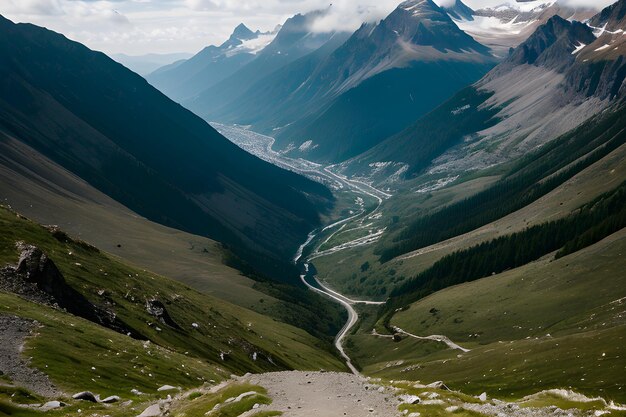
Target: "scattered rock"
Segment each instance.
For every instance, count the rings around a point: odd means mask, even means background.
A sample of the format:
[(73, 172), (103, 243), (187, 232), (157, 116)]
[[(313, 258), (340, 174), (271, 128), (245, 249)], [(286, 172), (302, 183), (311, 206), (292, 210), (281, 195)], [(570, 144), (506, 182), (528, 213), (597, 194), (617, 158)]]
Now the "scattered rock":
[(162, 415), (161, 410), (161, 408), (159, 404), (153, 404), (145, 409), (138, 417), (159, 417)]
[(415, 405), (413, 404), (418, 404), (422, 401), (421, 400), (417, 395), (403, 395), (399, 397), (402, 402), (408, 404)]
[(487, 396), (486, 392), (484, 392), (478, 396), (478, 399), (483, 402), (486, 402), (487, 400)]
[(163, 391), (168, 391), (177, 389), (176, 387), (169, 385), (164, 385), (157, 389), (159, 390), (156, 390), (160, 392)]
[(441, 381), (437, 381), (430, 384), (426, 385), (426, 387), (436, 389), (442, 389), (450, 391), (450, 389)]
[(96, 396), (92, 393), (88, 391), (84, 391), (73, 395), (72, 397), (73, 399), (87, 401), (96, 403), (98, 402)]
[(160, 301), (156, 299), (146, 300), (146, 308), (147, 312), (156, 318), (164, 324), (176, 329), (180, 329), (180, 327), (172, 318), (169, 314), (164, 304)]
[(65, 406), (65, 404), (59, 401), (50, 401), (46, 403), (40, 408), (43, 411), (47, 411), (60, 408), (64, 406)]
[(114, 396), (110, 396), (102, 400), (101, 401), (101, 402), (106, 404), (115, 403), (119, 401), (120, 401), (121, 398), (119, 396), (113, 395)]
[(140, 334), (117, 318), (115, 313), (106, 309), (94, 305), (90, 301), (68, 284), (54, 262), (38, 247), (17, 241), (16, 246), (20, 254), (17, 266), (8, 265), (0, 270), (0, 290), (12, 293), (34, 302), (65, 310), (70, 313), (124, 334), (130, 333), (134, 338), (142, 338)]

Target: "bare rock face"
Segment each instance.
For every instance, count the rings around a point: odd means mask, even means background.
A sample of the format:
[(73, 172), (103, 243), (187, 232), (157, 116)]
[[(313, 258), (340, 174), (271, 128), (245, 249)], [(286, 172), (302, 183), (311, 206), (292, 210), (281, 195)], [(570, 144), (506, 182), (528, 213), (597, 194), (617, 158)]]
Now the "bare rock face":
[(0, 270), (0, 290), (13, 293), (31, 301), (42, 304), (65, 311), (121, 333), (130, 335), (136, 338), (145, 339), (136, 331), (117, 318), (114, 312), (93, 304), (85, 297), (66, 282), (64, 277), (53, 261), (40, 248), (19, 241), (16, 245), (20, 253), (19, 260), (17, 266), (8, 265)]
[(22, 277), (25, 282), (35, 284), (39, 289), (55, 298), (64, 298), (68, 290), (67, 285), (61, 273), (53, 262), (37, 247), (20, 242), (15, 246), (21, 251), (18, 264), (15, 272)]
[(535, 33), (516, 49), (512, 53), (505, 63), (514, 66), (525, 64), (541, 66), (561, 72), (569, 68), (576, 61), (576, 56), (572, 53), (580, 43), (587, 45), (595, 40), (592, 29), (580, 22), (570, 22), (558, 16), (554, 16), (548, 22), (537, 29)]

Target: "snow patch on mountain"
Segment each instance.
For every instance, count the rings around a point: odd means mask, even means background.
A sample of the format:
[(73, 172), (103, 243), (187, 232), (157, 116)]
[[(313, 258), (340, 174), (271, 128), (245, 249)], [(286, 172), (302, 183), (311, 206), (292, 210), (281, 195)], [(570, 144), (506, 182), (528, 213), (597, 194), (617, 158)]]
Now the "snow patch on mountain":
[(586, 47), (586, 44), (579, 42), (579, 45), (576, 46), (576, 48), (572, 53), (572, 55), (575, 55)]
[(268, 45), (275, 39), (277, 33), (264, 33), (266, 34), (261, 34), (257, 37), (252, 39), (245, 40), (244, 39), (240, 45), (230, 48), (226, 53), (227, 56), (233, 56), (242, 53), (249, 53), (255, 55), (262, 51)]

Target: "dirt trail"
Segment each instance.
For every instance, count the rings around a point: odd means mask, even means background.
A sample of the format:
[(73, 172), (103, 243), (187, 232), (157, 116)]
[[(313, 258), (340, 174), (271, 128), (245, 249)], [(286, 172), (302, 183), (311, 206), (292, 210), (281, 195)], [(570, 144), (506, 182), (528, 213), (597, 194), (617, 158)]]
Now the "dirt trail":
[(328, 372), (309, 372), (291, 371), (248, 376), (241, 379), (265, 387), (273, 401), (272, 405), (262, 406), (259, 410), (283, 411), (285, 417), (360, 417), (369, 416), (392, 417), (400, 415), (397, 408), (399, 401), (388, 388), (380, 391), (378, 386), (371, 385), (366, 381), (352, 374)]
[(0, 315), (0, 356), (0, 371), (9, 377), (14, 384), (20, 386), (24, 387), (36, 393), (45, 397), (57, 397), (63, 395), (61, 391), (54, 387), (47, 375), (34, 368), (30, 367), (29, 361), (22, 355), (25, 339), (30, 336), (37, 323), (17, 317)]
[(419, 340), (431, 340), (439, 342), (444, 343), (451, 349), (460, 350), (465, 353), (470, 352), (470, 350), (462, 347), (459, 345), (451, 341), (448, 337), (441, 335), (433, 335), (424, 337), (415, 335), (405, 331), (397, 326), (393, 328), (397, 332)]

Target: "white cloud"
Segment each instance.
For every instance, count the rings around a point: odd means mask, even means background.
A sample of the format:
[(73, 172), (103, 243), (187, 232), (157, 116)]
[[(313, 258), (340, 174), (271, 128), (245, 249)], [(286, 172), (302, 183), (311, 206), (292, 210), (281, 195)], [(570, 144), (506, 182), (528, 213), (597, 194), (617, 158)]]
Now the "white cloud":
[(614, 3), (616, 0), (560, 0), (560, 2), (569, 6), (574, 7), (595, 8), (593, 9), (599, 10), (604, 8)]
[(437, 4), (442, 7), (449, 7), (454, 5), (456, 0), (434, 0), (436, 4)]
[[(316, 22), (313, 29), (325, 31), (331, 29), (355, 30), (363, 22), (381, 19), (393, 10), (401, 1), (397, 0), (0, 0), (0, 13), (14, 21), (34, 23), (60, 32), (93, 48), (111, 53), (123, 52), (129, 54), (181, 52), (196, 52), (209, 44), (219, 44), (229, 36), (235, 26), (242, 22), (253, 29), (270, 30), (294, 14), (325, 8), (332, 2), (331, 12), (324, 18)], [(599, 8), (611, 4), (613, 0), (559, 0), (575, 6), (595, 6)], [(470, 7), (477, 8), (496, 5), (510, 0), (464, 0)], [(440, 5), (454, 0), (434, 0)]]

